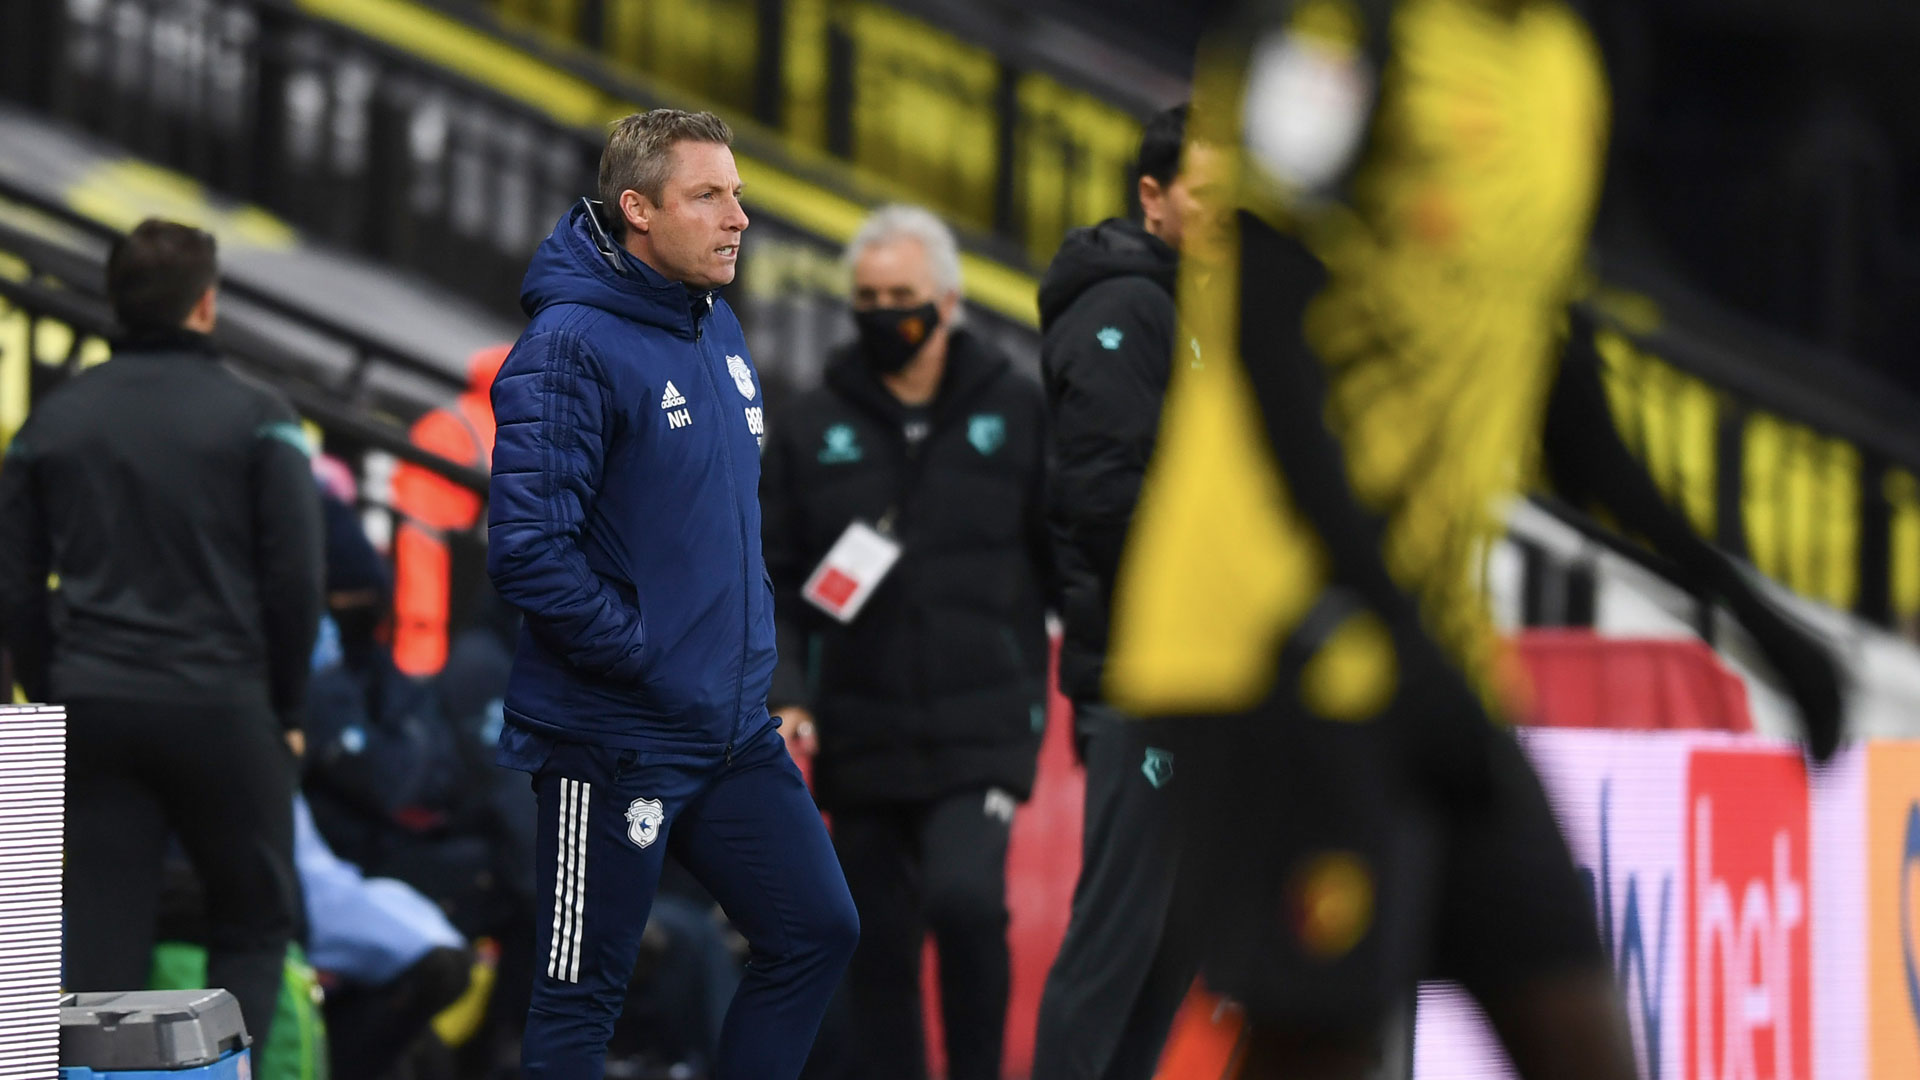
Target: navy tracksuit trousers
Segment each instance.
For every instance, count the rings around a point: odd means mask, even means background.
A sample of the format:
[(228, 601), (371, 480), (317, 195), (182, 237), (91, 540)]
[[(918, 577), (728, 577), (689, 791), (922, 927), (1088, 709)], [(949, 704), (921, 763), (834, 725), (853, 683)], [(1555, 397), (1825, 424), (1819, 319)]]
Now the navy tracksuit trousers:
[(746, 971), (723, 1024), (714, 1080), (780, 1080), (797, 1077), (858, 937), (858, 918), (827, 832), (777, 729), (770, 726), (726, 760), (551, 741), (511, 728), (502, 739), (502, 762), (532, 773), (538, 801), (536, 970), (521, 1062), (526, 1080), (602, 1080), (606, 1045), (622, 1006), (664, 859), (669, 849), (716, 899), (751, 947)]

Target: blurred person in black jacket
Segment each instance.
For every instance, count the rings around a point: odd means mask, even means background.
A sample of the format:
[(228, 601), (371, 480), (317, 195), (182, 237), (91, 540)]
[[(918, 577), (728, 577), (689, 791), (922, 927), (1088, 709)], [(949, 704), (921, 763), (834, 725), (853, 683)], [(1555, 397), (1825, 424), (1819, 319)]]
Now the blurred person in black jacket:
[[(488, 606), (489, 619), (458, 634), (442, 676), (422, 681), (401, 673), (381, 632), (392, 622), (392, 577), (347, 502), (326, 496), (328, 617), (316, 649), (308, 712), (308, 750), (303, 784), (318, 831), (335, 854), (372, 876), (397, 879), (426, 895), (465, 937), (499, 943), (496, 978), (481, 1031), (458, 1050), (461, 1075), (490, 1073), (498, 1062), (519, 1059), (514, 1043), (525, 1015), (533, 932), (532, 795), (523, 777), (491, 764), (516, 619), (497, 602)], [(377, 1015), (385, 1006), (362, 1000), (359, 1011)]]
[(0, 616), (18, 679), (31, 699), (65, 703), (69, 713), (65, 880), (65, 985), (69, 990), (106, 991), (143, 988), (150, 967), (162, 862), (170, 831), (181, 839), (206, 889), (210, 921), (208, 981), (235, 994), (256, 1046), (267, 1042), (286, 949), (301, 916), (292, 860), (292, 800), (310, 658), (322, 603), (322, 525), (304, 434), (285, 400), (224, 370), (208, 336), (215, 324), (217, 268), (214, 237), (186, 226), (149, 219), (115, 245), (107, 265), (107, 290), (124, 333), (110, 362), (84, 373), (40, 402), (12, 443), (0, 472)]
[[(813, 751), (815, 795), (833, 814), (833, 838), (863, 925), (844, 994), (867, 1075), (892, 1080), (926, 1075), (919, 988), (922, 944), (930, 928), (936, 940), (950, 1076), (962, 1080), (998, 1076), (1009, 989), (1005, 863), (1015, 806), (1031, 792), (1042, 730), (1048, 654), (1044, 617), (1051, 571), (1044, 517), (1044, 406), (1041, 391), (988, 342), (957, 323), (961, 298), (958, 254), (951, 230), (923, 208), (889, 207), (874, 213), (848, 247), (858, 341), (830, 363), (825, 385), (796, 399), (772, 425), (762, 465), (763, 539), (780, 634), (780, 660), (770, 698), (798, 755)], [(803, 597), (804, 587), (849, 528), (871, 528), (900, 546), (899, 558), (849, 623), (824, 613)]]
[(392, 577), (347, 502), (323, 495), (323, 515), (327, 525), (327, 615), (314, 656), (308, 701), (303, 785), (317, 825), (332, 852), (376, 874), (403, 877), (393, 863), (418, 869), (413, 847), (457, 822), (469, 801), (474, 754), (440, 712), (437, 686), (402, 674), (381, 634), (392, 622)]
[(1063, 596), (1062, 690), (1074, 703), (1076, 744), (1087, 771), (1082, 859), (1068, 931), (1044, 989), (1036, 1041), (1035, 1080), (1147, 1078), (1196, 966), (1165, 938), (1177, 859), (1156, 754), (1139, 725), (1128, 723), (1102, 700), (1101, 683), (1107, 645), (1109, 598), (1153, 443), (1172, 364), (1200, 362), (1191, 345), (1177, 341), (1175, 287), (1179, 249), (1196, 224), (1198, 187), (1208, 172), (1210, 149), (1202, 145), (1183, 167), (1182, 153), (1187, 107), (1179, 104), (1155, 116), (1144, 130), (1135, 169), (1141, 220), (1118, 218), (1069, 232), (1041, 284), (1042, 362), (1050, 413), (1053, 468), (1049, 512)]

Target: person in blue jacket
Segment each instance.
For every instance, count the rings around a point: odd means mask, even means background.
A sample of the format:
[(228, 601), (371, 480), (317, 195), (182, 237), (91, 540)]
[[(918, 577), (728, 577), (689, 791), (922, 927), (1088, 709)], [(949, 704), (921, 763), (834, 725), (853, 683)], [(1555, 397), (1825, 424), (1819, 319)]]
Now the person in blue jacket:
[(498, 429), (492, 466), (488, 568), (497, 592), (524, 614), (505, 702), (498, 763), (531, 774), (538, 805), (536, 969), (521, 1061), (526, 1078), (598, 1079), (668, 850), (716, 897), (750, 946), (750, 960), (723, 1027), (715, 1080), (795, 1078), (858, 936), (858, 919), (822, 821), (765, 705), (776, 657), (771, 588), (763, 565), (757, 496), (764, 399), (736, 317), (714, 291), (733, 280), (746, 219), (727, 126), (712, 114), (656, 109), (615, 123), (599, 166), (600, 207), (585, 199), (565, 216), (533, 257), (521, 298), (530, 320), (491, 389)]

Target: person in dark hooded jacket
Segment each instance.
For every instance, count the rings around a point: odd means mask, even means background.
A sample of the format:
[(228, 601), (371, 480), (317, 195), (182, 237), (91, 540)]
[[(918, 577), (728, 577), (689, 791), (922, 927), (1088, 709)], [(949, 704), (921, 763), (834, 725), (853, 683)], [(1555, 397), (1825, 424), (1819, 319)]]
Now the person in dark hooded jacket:
[(601, 208), (589, 200), (569, 211), (534, 255), (521, 296), (530, 320), (491, 388), (496, 428), (489, 507), (488, 569), (497, 593), (523, 615), (505, 699), (498, 763), (531, 774), (537, 798), (535, 976), (521, 1063), (528, 1079), (600, 1077), (668, 850), (709, 890), (750, 944), (753, 957), (727, 1015), (714, 1080), (790, 1080), (797, 1075), (858, 934), (858, 920), (828, 836), (765, 703), (776, 658), (772, 590), (762, 563), (758, 493), (764, 403), (738, 320), (715, 290), (733, 280), (745, 218), (727, 125), (712, 114), (659, 109), (616, 122), (600, 163)]
[(1107, 632), (1107, 601), (1158, 423), (1161, 400), (1169, 380), (1176, 320), (1174, 294), (1177, 252), (1164, 237), (1171, 229), (1156, 215), (1157, 232), (1124, 217), (1070, 232), (1044, 277), (1039, 295), (1043, 331), (1042, 364), (1053, 427), (1054, 472), (1050, 486), (1050, 514), (1065, 603), (1061, 667), (1061, 692), (1076, 702), (1099, 702)]
[(1177, 859), (1161, 789), (1172, 780), (1171, 758), (1105, 703), (1101, 687), (1107, 644), (1109, 599), (1159, 423), (1161, 404), (1174, 363), (1202, 363), (1192, 343), (1178, 340), (1175, 297), (1178, 250), (1200, 223), (1195, 192), (1209, 162), (1181, 160), (1187, 107), (1180, 104), (1152, 118), (1144, 133), (1137, 163), (1140, 220), (1114, 219), (1069, 233), (1041, 283), (1042, 361), (1051, 425), (1050, 522), (1064, 601), (1060, 688), (1074, 703), (1077, 748), (1087, 769), (1082, 860), (1068, 930), (1043, 992), (1036, 1039), (1035, 1080), (1115, 1080), (1148, 1077), (1196, 966), (1165, 934)]

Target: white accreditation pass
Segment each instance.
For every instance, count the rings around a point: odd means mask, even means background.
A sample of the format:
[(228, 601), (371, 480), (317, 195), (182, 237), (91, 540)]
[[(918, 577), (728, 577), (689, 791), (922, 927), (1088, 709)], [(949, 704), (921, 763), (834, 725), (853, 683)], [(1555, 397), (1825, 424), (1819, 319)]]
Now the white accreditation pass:
[(842, 623), (851, 623), (869, 598), (894, 566), (901, 554), (901, 544), (864, 522), (856, 521), (849, 525), (804, 584), (802, 594), (806, 600)]

